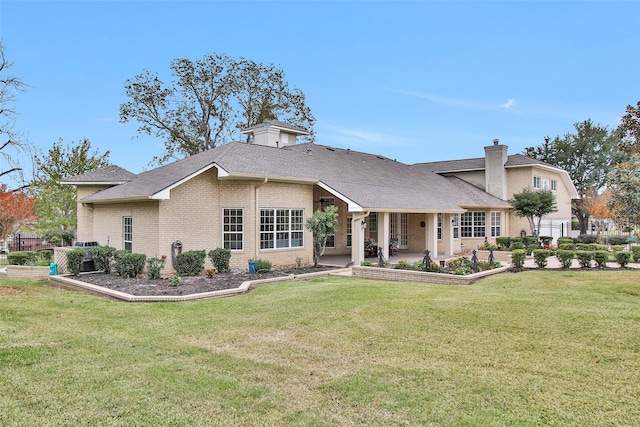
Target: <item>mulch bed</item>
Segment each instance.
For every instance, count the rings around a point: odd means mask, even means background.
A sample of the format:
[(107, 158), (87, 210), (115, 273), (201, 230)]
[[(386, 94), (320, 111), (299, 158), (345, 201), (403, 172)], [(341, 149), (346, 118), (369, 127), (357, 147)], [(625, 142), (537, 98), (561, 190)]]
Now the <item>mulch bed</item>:
[(191, 276), (183, 276), (180, 284), (175, 286), (169, 278), (150, 280), (145, 277), (133, 278), (124, 278), (118, 275), (101, 273), (86, 274), (73, 279), (136, 296), (153, 296), (168, 295), (173, 296), (194, 294), (221, 290), (238, 288), (244, 281), (283, 277), (293, 274), (298, 275), (335, 269), (338, 267), (318, 266), (317, 268), (309, 267), (300, 268), (276, 269), (262, 273), (250, 273), (246, 271), (214, 274), (211, 279), (205, 275)]

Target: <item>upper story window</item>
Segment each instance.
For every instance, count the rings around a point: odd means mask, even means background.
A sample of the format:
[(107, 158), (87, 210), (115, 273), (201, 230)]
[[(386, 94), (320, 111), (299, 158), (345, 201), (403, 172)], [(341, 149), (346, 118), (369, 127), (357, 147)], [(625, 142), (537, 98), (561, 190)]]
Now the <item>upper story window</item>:
[(551, 181), (551, 191), (557, 191), (557, 180), (553, 179)]
[(533, 179), (533, 188), (540, 189), (541, 187), (541, 177), (539, 176), (534, 176)]
[(541, 189), (544, 191), (549, 191), (550, 187), (550, 182), (549, 178), (542, 178), (541, 183)]

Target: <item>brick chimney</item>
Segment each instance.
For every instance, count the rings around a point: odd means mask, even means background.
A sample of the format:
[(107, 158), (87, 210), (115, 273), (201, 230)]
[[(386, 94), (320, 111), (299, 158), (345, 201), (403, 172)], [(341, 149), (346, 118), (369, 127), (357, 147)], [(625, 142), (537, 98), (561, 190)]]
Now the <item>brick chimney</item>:
[(300, 135), (307, 135), (310, 133), (301, 128), (273, 119), (274, 120), (266, 120), (262, 123), (245, 129), (240, 132), (249, 136), (249, 143), (259, 145), (274, 147), (278, 148), (296, 144), (296, 138)]
[(500, 145), (498, 139), (493, 139), (493, 145), (484, 147), (485, 153), (485, 191), (490, 194), (503, 200), (507, 200), (507, 187), (505, 165), (508, 158), (508, 146), (504, 145)]

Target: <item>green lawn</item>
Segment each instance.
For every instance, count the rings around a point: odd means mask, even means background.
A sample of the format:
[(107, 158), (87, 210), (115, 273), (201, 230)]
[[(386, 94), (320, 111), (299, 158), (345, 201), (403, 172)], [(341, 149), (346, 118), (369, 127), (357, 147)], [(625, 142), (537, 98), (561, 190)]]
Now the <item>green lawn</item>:
[(122, 303), (60, 290), (36, 283), (3, 279), (0, 286), (0, 426), (125, 425), (326, 426), (345, 425), (454, 425), (477, 426), (510, 425), (605, 426), (640, 425), (640, 272), (530, 271), (497, 275), (470, 286), (456, 286), (374, 282), (342, 278), (265, 285), (243, 296), (187, 303)]

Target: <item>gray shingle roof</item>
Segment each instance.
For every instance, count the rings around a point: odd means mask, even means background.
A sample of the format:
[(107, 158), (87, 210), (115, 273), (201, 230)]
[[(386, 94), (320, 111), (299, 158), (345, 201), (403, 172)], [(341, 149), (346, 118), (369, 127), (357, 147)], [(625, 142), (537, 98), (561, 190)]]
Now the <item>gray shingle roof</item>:
[(97, 170), (61, 180), (61, 183), (68, 184), (120, 184), (131, 180), (136, 177), (136, 175), (120, 167), (113, 165)]
[(423, 167), (412, 166), (381, 156), (309, 143), (278, 148), (234, 142), (140, 174), (126, 183), (98, 192), (84, 199), (85, 202), (105, 202), (119, 200), (147, 199), (208, 168), (215, 167), (220, 170), (219, 176), (268, 178), (272, 180), (279, 180), (318, 183), (366, 209), (442, 212), (461, 211), (461, 206), (483, 206), (508, 207), (508, 203), (487, 194), (481, 190), (461, 180), (446, 178)]
[[(418, 163), (415, 166), (438, 173), (448, 173), (465, 171), (484, 170), (485, 168), (485, 158), (474, 158), (454, 160), (433, 162)], [(547, 163), (522, 154), (515, 154), (513, 155), (509, 155), (505, 164), (506, 168), (513, 167), (538, 165), (556, 169), (559, 168)]]

